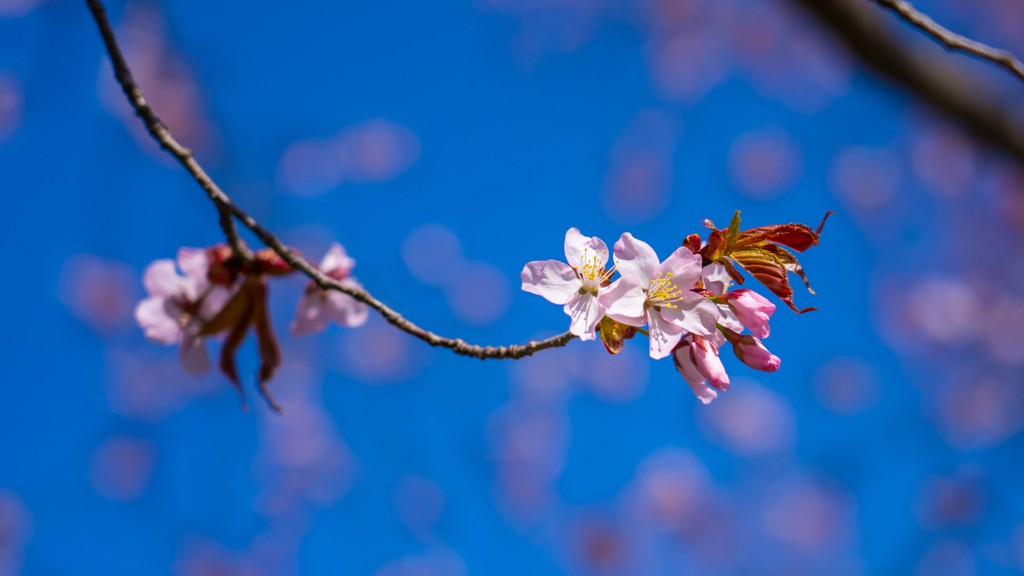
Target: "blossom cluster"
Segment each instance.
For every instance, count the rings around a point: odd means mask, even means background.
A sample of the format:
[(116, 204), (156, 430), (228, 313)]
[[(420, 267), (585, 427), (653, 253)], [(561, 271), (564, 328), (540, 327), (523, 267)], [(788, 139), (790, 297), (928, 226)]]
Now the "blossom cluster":
[[(744, 283), (740, 268), (750, 273), (797, 312), (793, 302), (787, 274), (795, 273), (806, 282), (804, 271), (788, 248), (801, 252), (817, 243), (824, 219), (816, 231), (800, 224), (762, 227), (740, 232), (738, 211), (727, 229), (721, 231), (705, 220), (711, 232), (706, 242), (694, 233), (662, 261), (650, 245), (624, 232), (610, 254), (604, 241), (571, 228), (565, 238), (566, 263), (554, 260), (529, 262), (521, 273), (523, 289), (562, 306), (571, 319), (569, 331), (583, 340), (600, 338), (612, 355), (621, 351), (625, 341), (640, 332), (648, 336), (651, 358), (671, 357), (700, 400), (707, 403), (729, 388), (729, 377), (718, 354), (727, 341), (743, 364), (769, 373), (779, 369), (780, 360), (766, 349), (761, 339), (769, 336), (769, 320), (777, 306), (751, 289), (729, 289), (733, 283)], [(179, 344), (181, 363), (190, 374), (203, 374), (211, 369), (206, 340), (223, 335), (219, 368), (237, 389), (245, 407), (245, 397), (236, 366), (236, 353), (251, 329), (255, 333), (260, 362), (257, 378), (258, 389), (272, 409), (279, 410), (266, 385), (282, 362), (279, 344), (272, 325), (268, 303), (268, 278), (290, 275), (295, 270), (269, 247), (251, 254), (244, 246), (238, 251), (222, 244), (206, 248), (181, 248), (176, 260), (156, 260), (145, 269), (143, 281), (149, 296), (138, 304), (134, 313), (147, 338), (160, 344)], [(368, 305), (356, 298), (336, 290), (324, 290), (310, 279), (300, 300), (290, 330), (295, 336), (323, 331), (329, 322), (356, 328), (367, 321)], [(355, 264), (340, 244), (332, 245), (317, 269), (358, 294), (366, 294), (351, 274)]]
[(794, 272), (807, 281), (802, 268), (786, 246), (800, 252), (817, 243), (823, 223), (816, 231), (799, 224), (766, 227), (740, 232), (738, 211), (727, 230), (720, 230), (707, 220), (704, 225), (712, 230), (707, 242), (692, 234), (663, 261), (651, 246), (625, 232), (614, 245), (611, 257), (615, 265), (609, 269), (609, 248), (600, 238), (585, 236), (575, 227), (566, 232), (564, 247), (566, 262), (554, 260), (528, 262), (521, 273), (522, 289), (562, 306), (570, 319), (569, 331), (583, 340), (601, 339), (611, 354), (616, 354), (638, 331), (648, 336), (650, 356), (655, 359), (673, 357), (675, 366), (704, 404), (717, 398), (717, 391), (729, 390), (730, 381), (718, 352), (728, 341), (739, 360), (751, 368), (772, 373), (782, 364), (761, 342), (770, 335), (769, 320), (777, 307), (766, 298), (751, 289), (730, 289), (733, 282), (744, 283), (738, 268), (748, 271), (795, 310), (787, 273)]
[[(237, 389), (245, 405), (244, 394), (237, 370), (235, 356), (250, 329), (255, 331), (261, 363), (258, 374), (258, 388), (272, 408), (280, 410), (265, 386), (281, 363), (279, 344), (272, 326), (267, 302), (269, 277), (286, 276), (294, 270), (270, 249), (261, 249), (249, 258), (236, 254), (226, 245), (221, 244), (206, 248), (180, 248), (176, 260), (164, 259), (153, 262), (144, 270), (143, 283), (149, 295), (136, 306), (135, 317), (148, 339), (160, 344), (179, 344), (181, 365), (191, 374), (203, 374), (211, 369), (206, 339), (224, 334), (219, 367)], [(324, 291), (310, 280), (299, 302), (290, 331), (295, 335), (312, 334), (323, 330), (329, 321), (352, 327), (362, 325), (368, 317), (368, 306), (338, 291)], [(322, 273), (346, 285), (358, 289), (361, 285), (350, 275), (356, 263), (339, 244), (333, 244), (318, 267)]]

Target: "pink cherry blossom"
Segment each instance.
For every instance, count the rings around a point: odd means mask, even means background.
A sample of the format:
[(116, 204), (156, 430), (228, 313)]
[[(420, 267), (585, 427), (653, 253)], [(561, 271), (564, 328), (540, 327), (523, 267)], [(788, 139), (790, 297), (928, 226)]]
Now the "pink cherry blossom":
[(691, 351), (692, 336), (687, 335), (673, 351), (673, 357), (677, 369), (690, 386), (697, 398), (704, 404), (708, 404), (718, 396), (717, 392), (709, 385), (707, 379), (698, 368)]
[(524, 268), (521, 274), (523, 290), (543, 297), (553, 303), (563, 305), (565, 313), (571, 317), (570, 332), (584, 340), (591, 340), (596, 337), (595, 328), (605, 313), (606, 308), (600, 297), (608, 288), (608, 281), (614, 270), (607, 270), (608, 252), (606, 244), (598, 237), (584, 237), (577, 228), (570, 228), (566, 234), (564, 247), (567, 264), (554, 260), (529, 262)]
[(736, 316), (740, 323), (748, 329), (758, 338), (766, 338), (770, 335), (769, 319), (777, 307), (763, 296), (749, 289), (740, 289), (729, 292), (726, 297), (729, 307)]
[[(296, 335), (317, 333), (325, 329), (328, 321), (333, 321), (344, 326), (357, 327), (365, 323), (368, 317), (368, 309), (366, 305), (341, 292), (321, 290), (312, 280), (308, 285), (299, 303), (295, 319), (291, 327), (291, 332)], [(326, 275), (354, 288), (363, 288), (351, 274), (356, 261), (349, 257), (341, 245), (334, 242), (320, 264), (320, 270)]]
[(733, 342), (733, 348), (738, 358), (745, 364), (752, 368), (767, 372), (773, 372), (779, 369), (781, 361), (778, 357), (770, 353), (763, 344), (760, 339), (750, 335), (744, 335)]
[[(723, 296), (733, 281), (724, 265), (717, 263), (712, 263), (703, 267), (701, 275), (704, 287), (712, 296)], [(720, 299), (716, 303), (720, 316), (717, 324), (739, 334), (744, 330), (744, 326), (738, 319), (730, 307), (725, 303), (720, 303)], [(728, 341), (721, 331), (717, 331), (709, 338), (715, 346), (721, 347)]]
[[(295, 318), (291, 326), (291, 333), (295, 335), (313, 334), (323, 331), (329, 320), (347, 327), (357, 327), (365, 323), (368, 317), (368, 306), (339, 291), (321, 289), (311, 280), (299, 302)], [(341, 245), (335, 242), (329, 249), (319, 266), (323, 273), (347, 286), (360, 289), (363, 287), (350, 274), (355, 265), (355, 260), (349, 257)]]
[(199, 333), (205, 321), (210, 320), (224, 305), (232, 294), (227, 288), (209, 283), (207, 276), (209, 265), (206, 250), (195, 248), (181, 248), (178, 253), (177, 264), (184, 276), (178, 274), (174, 260), (167, 259), (154, 261), (144, 270), (143, 283), (149, 296), (138, 304), (135, 310), (135, 318), (149, 340), (163, 344), (179, 343), (181, 365), (191, 374), (203, 374), (211, 368), (204, 339)]
[(650, 357), (657, 359), (667, 357), (682, 337), (685, 330), (700, 335), (710, 335), (716, 332), (716, 325), (720, 315), (718, 307), (702, 295), (690, 291), (701, 276), (701, 257), (681, 246), (662, 263), (649, 245), (632, 237), (631, 233), (624, 233), (614, 247), (615, 263), (622, 277), (611, 285), (601, 297), (607, 316), (619, 322), (633, 326), (649, 325)]

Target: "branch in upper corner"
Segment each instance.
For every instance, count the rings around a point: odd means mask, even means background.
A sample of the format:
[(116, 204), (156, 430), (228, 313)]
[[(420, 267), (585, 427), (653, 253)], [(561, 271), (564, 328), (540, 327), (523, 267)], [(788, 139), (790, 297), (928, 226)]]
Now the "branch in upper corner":
[(137, 115), (141, 118), (152, 137), (184, 166), (216, 206), (220, 216), (220, 223), (234, 254), (245, 262), (252, 263), (252, 256), (239, 237), (232, 217), (237, 218), (288, 265), (306, 275), (322, 289), (339, 291), (373, 308), (394, 326), (434, 346), (447, 348), (458, 354), (483, 359), (519, 359), (549, 348), (564, 346), (577, 337), (568, 332), (542, 341), (533, 341), (528, 344), (496, 347), (472, 345), (461, 340), (441, 337), (412, 323), (362, 289), (344, 284), (324, 274), (313, 265), (286, 246), (273, 234), (237, 205), (225, 194), (195, 159), (191, 150), (177, 142), (146, 100), (134, 78), (121, 50), (103, 4), (100, 0), (85, 0), (97, 24), (112, 62), (116, 78)]
[(902, 42), (862, 0), (792, 0), (809, 14), (833, 30), (856, 57), (880, 74), (907, 89), (960, 125), (979, 139), (1007, 153), (1024, 165), (1024, 123), (1010, 111), (1002, 106), (981, 84), (947, 58), (938, 58)]
[(916, 9), (913, 5), (904, 0), (873, 0), (879, 5), (892, 11), (908, 22), (950, 49), (970, 54), (1004, 68), (1019, 79), (1024, 82), (1024, 64), (1008, 50), (994, 48), (956, 33), (935, 22), (932, 18)]

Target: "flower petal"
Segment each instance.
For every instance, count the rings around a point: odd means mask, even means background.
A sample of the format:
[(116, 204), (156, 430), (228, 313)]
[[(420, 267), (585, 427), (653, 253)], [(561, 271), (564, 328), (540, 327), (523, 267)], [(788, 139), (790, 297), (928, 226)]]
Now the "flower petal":
[(230, 289), (214, 284), (204, 298), (200, 307), (200, 317), (205, 321), (212, 319), (222, 310), (238, 288)]
[(605, 307), (607, 315), (619, 322), (633, 326), (641, 326), (644, 322), (644, 304), (646, 297), (642, 286), (632, 278), (622, 277), (603, 290), (600, 296), (601, 304)]
[(161, 259), (150, 263), (143, 272), (143, 285), (151, 296), (173, 297), (181, 295), (184, 278), (178, 275), (174, 261), (169, 259)]
[(143, 300), (136, 306), (135, 317), (137, 322), (143, 330), (147, 339), (162, 344), (172, 344), (177, 342), (181, 331), (178, 322), (167, 313), (166, 299), (158, 296), (152, 296)]
[(712, 400), (716, 399), (718, 396), (717, 392), (707, 384), (707, 382), (703, 381), (696, 383), (687, 381), (697, 398), (705, 405), (710, 404)]
[(529, 262), (524, 268), (521, 274), (522, 290), (539, 295), (551, 302), (557, 304), (565, 304), (578, 292), (582, 285), (574, 270), (566, 264), (555, 260)]
[(648, 244), (640, 240), (635, 239), (629, 232), (623, 234), (614, 246), (614, 253), (616, 266), (622, 277), (631, 277), (645, 288), (649, 287), (652, 280), (656, 275), (656, 270), (660, 263), (658, 256)]
[(718, 306), (705, 297), (692, 292), (687, 292), (676, 303), (676, 308), (661, 307), (659, 316), (666, 321), (695, 334), (708, 337), (717, 331), (717, 325), (720, 315)]
[(579, 269), (588, 264), (596, 257), (597, 261), (597, 268), (604, 268), (608, 260), (608, 254), (607, 245), (600, 238), (583, 236), (577, 228), (570, 228), (566, 234), (564, 248), (567, 262), (569, 266)]
[(732, 281), (725, 266), (719, 263), (712, 263), (703, 267), (701, 274), (703, 278), (705, 289), (715, 295), (723, 295)]
[(692, 253), (688, 248), (680, 247), (654, 269), (655, 276), (663, 273), (667, 276), (671, 274), (672, 282), (682, 290), (690, 290), (701, 277), (701, 265), (702, 259), (700, 255)]
[[(732, 331), (738, 333), (742, 333), (745, 327), (739, 320), (734, 312), (730, 309), (728, 305), (718, 305), (718, 310), (720, 314), (718, 321), (718, 323)], [(716, 343), (716, 345), (721, 345)]]
[[(339, 325), (351, 327), (358, 327), (366, 322), (369, 314), (367, 305), (345, 294), (335, 291), (329, 291), (326, 296), (325, 313), (328, 317)], [(358, 288), (363, 288), (354, 278), (347, 278), (342, 283)]]
[(320, 264), (320, 269), (325, 273), (340, 273), (347, 276), (355, 266), (356, 261), (348, 256), (343, 246), (335, 242), (330, 247)]
[(197, 335), (183, 335), (180, 343), (179, 352), (180, 361), (185, 370), (190, 374), (197, 375), (203, 374), (209, 371), (211, 366), (207, 351), (205, 339)]
[(679, 342), (683, 334), (683, 329), (675, 324), (664, 320), (660, 314), (650, 309), (647, 314), (648, 318), (650, 347), (650, 356), (655, 359), (659, 359), (664, 358), (672, 354), (673, 349)]
[(565, 304), (564, 311), (571, 317), (570, 332), (580, 337), (581, 340), (591, 340), (596, 337), (595, 330), (598, 323), (605, 313), (605, 309), (600, 303), (599, 299), (590, 293), (583, 293), (573, 298)]
[(209, 261), (206, 250), (201, 248), (182, 247), (178, 250), (177, 259), (178, 266), (186, 277), (193, 279), (200, 286), (204, 287), (208, 282)]
[(290, 327), (290, 333), (294, 335), (305, 335), (319, 333), (325, 329), (328, 320), (325, 310), (325, 296), (322, 290), (314, 286), (306, 291), (300, 299), (294, 319)]

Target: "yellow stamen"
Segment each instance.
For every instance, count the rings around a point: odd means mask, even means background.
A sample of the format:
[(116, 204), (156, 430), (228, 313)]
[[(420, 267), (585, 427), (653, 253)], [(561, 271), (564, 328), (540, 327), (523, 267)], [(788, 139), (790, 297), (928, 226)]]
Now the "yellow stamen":
[[(583, 284), (583, 290), (596, 294), (598, 289), (602, 283), (610, 279), (616, 270), (614, 267), (606, 270), (597, 253), (592, 256), (588, 256), (590, 250), (586, 247), (580, 257), (580, 263), (575, 269)], [(607, 261), (607, 249), (600, 252), (605, 255), (603, 259)]]
[(681, 299), (686, 292), (672, 282), (673, 273), (669, 272), (667, 273), (660, 273), (656, 279), (652, 282), (648, 291), (648, 300), (652, 305), (659, 306), (663, 306), (674, 309), (679, 307), (673, 303)]

